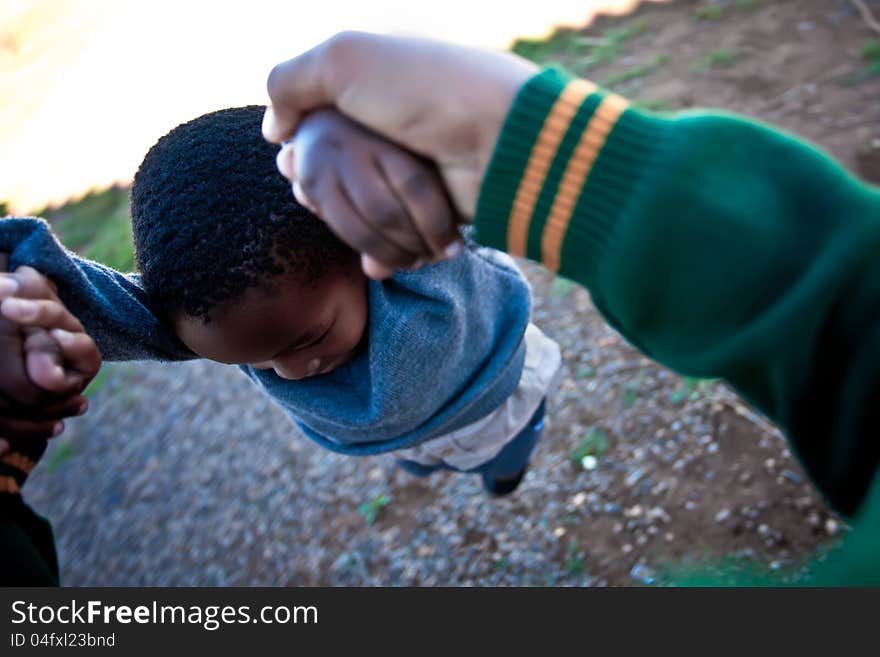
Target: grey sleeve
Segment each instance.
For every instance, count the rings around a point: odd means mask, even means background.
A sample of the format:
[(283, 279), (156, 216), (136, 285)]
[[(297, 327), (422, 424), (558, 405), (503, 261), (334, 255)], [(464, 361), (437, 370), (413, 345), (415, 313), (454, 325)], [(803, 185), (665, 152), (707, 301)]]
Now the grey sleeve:
[(165, 324), (152, 312), (138, 275), (121, 273), (98, 263), (84, 259), (68, 251), (58, 242), (45, 220), (32, 218), (0, 218), (0, 251), (10, 254), (10, 270), (21, 265), (31, 266), (54, 281), (58, 287), (59, 296), (70, 311), (81, 321), (89, 335), (95, 340), (105, 360), (184, 360), (198, 357), (179, 341), (171, 328)]

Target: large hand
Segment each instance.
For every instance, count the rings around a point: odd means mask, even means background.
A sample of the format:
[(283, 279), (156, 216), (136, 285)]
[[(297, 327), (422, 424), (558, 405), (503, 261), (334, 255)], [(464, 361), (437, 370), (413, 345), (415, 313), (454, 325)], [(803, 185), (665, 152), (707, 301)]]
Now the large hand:
[[(320, 107), (335, 106), (338, 110), (377, 133), (435, 162), (459, 212), (467, 218), (474, 214), (480, 186), (505, 117), (519, 88), (535, 73), (535, 66), (511, 54), (463, 47), (429, 40), (345, 32), (294, 58), (276, 66), (269, 75), (268, 89), (272, 104), (267, 112), (262, 131), (268, 140), (279, 143), (292, 137), (304, 115)], [(279, 153), (280, 171), (296, 182), (292, 146)], [(370, 239), (360, 242), (341, 231), (343, 238), (360, 251), (376, 255), (376, 243)], [(334, 216), (322, 217), (333, 226)]]

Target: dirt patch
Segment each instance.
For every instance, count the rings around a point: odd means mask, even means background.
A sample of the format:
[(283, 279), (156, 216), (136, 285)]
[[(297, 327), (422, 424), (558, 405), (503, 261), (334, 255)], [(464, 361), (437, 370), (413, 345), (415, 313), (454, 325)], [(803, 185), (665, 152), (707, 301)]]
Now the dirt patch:
[[(869, 30), (849, 0), (770, 0), (711, 2), (704, 0), (680, 0), (667, 4), (643, 4), (635, 16), (625, 19), (602, 17), (584, 33), (595, 38), (627, 22), (643, 19), (647, 28), (627, 41), (626, 52), (610, 63), (585, 70), (576, 53), (560, 57), (573, 70), (600, 82), (639, 67), (647, 67), (660, 56), (664, 62), (651, 73), (614, 86), (617, 91), (631, 98), (662, 102), (671, 108), (714, 107), (743, 113), (782, 127), (820, 145), (865, 179), (880, 183), (876, 166), (880, 144), (880, 76), (869, 74), (870, 63), (863, 53), (866, 44), (879, 36)], [(722, 13), (714, 19), (700, 9), (717, 6)], [(880, 15), (880, 3), (868, 1), (867, 5)]]

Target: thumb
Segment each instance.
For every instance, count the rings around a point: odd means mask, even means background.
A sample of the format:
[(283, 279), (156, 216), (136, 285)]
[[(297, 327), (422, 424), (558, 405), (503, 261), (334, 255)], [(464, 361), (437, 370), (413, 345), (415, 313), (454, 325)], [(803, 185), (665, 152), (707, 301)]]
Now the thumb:
[(268, 76), (267, 89), (271, 104), (265, 112), (262, 127), (263, 136), (269, 142), (280, 143), (290, 138), (304, 115), (308, 112), (322, 106), (334, 104), (334, 100), (328, 92), (322, 80), (318, 61), (322, 53), (327, 47), (326, 42), (300, 55), (275, 66)]

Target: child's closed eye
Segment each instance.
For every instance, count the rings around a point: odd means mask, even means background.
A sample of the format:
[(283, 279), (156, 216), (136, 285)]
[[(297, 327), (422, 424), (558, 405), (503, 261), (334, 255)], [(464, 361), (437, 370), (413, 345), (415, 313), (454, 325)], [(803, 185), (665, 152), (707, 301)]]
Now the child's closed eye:
[(331, 323), (324, 328), (320, 329), (315, 338), (307, 341), (303, 344), (295, 344), (291, 346), (286, 350), (287, 352), (300, 351), (312, 348), (321, 344), (327, 338), (331, 331), (333, 324)]

